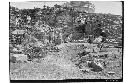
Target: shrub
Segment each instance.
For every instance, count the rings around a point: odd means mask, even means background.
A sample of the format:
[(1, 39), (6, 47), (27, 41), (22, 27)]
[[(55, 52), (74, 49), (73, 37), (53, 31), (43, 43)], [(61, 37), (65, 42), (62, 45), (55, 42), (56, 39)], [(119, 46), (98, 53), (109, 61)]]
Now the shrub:
[(16, 57), (12, 56), (11, 55), (9, 61), (13, 63), (17, 62), (16, 61)]

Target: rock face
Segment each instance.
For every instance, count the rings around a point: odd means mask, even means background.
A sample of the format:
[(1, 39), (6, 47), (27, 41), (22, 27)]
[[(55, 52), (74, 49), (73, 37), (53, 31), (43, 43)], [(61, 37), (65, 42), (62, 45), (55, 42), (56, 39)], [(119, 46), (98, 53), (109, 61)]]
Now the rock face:
[(16, 61), (20, 61), (24, 62), (27, 61), (27, 55), (21, 54), (14, 54), (11, 56), (15, 57)]
[(17, 34), (24, 34), (25, 32), (25, 30), (16, 30), (11, 33), (16, 35)]

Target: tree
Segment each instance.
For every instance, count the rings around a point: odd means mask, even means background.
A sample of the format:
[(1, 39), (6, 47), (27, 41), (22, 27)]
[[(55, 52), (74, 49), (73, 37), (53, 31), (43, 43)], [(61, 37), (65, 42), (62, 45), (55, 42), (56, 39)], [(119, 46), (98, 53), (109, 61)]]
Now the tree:
[(94, 4), (93, 4), (88, 1), (71, 1), (70, 4), (72, 6), (78, 11), (83, 12), (89, 13), (93, 13), (95, 10)]

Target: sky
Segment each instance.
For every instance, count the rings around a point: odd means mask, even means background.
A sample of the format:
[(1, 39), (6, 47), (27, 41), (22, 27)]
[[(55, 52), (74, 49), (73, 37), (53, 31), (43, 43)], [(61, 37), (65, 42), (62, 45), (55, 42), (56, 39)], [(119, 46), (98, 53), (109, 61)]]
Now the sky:
[[(107, 13), (105, 14), (110, 13), (116, 15), (122, 15), (122, 3), (118, 1), (91, 1), (91, 4), (92, 2), (95, 6), (95, 13)], [(60, 1), (56, 2), (54, 1), (48, 2), (44, 2), (38, 1), (40, 2), (35, 2), (31, 1), (33, 2), (11, 2), (10, 5), (16, 7), (20, 9), (27, 9), (36, 7), (41, 8), (43, 8), (43, 5), (46, 5), (51, 7), (55, 5), (56, 4), (61, 4), (66, 3), (61, 1), (59, 2)]]
[(111, 1), (96, 1), (94, 2), (93, 0), (92, 2), (95, 6), (95, 12), (98, 13), (109, 13), (117, 15), (122, 15), (122, 3), (118, 1), (113, 1), (115, 2)]

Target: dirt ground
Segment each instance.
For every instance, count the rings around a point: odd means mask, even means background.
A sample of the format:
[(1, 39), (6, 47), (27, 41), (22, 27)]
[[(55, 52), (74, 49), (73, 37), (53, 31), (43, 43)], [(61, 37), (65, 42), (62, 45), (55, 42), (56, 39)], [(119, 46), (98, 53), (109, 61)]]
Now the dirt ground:
[[(122, 49), (120, 48), (102, 48), (100, 52), (99, 49), (96, 48), (94, 44), (84, 44), (84, 46), (81, 42), (81, 44), (75, 43), (66, 43), (68, 44), (63, 44), (57, 47), (61, 50), (58, 52), (49, 52), (45, 58), (37, 60), (37, 59), (32, 62), (25, 62), (11, 63), (10, 61), (10, 79), (13, 80), (55, 80), (72, 79), (121, 79), (122, 77)], [(92, 69), (88, 67), (86, 62), (91, 59), (96, 61), (96, 60), (100, 63), (103, 68), (103, 70), (99, 72), (95, 72), (90, 70)], [(77, 58), (78, 53), (84, 52), (82, 51), (87, 51), (90, 53), (82, 57), (82, 59), (80, 58), (82, 61), (80, 64), (79, 59), (79, 58)], [(107, 54), (107, 57), (103, 57), (103, 56)], [(101, 56), (102, 54), (102, 58)], [(104, 63), (105, 61), (105, 65)], [(96, 51), (93, 51), (94, 50)]]

